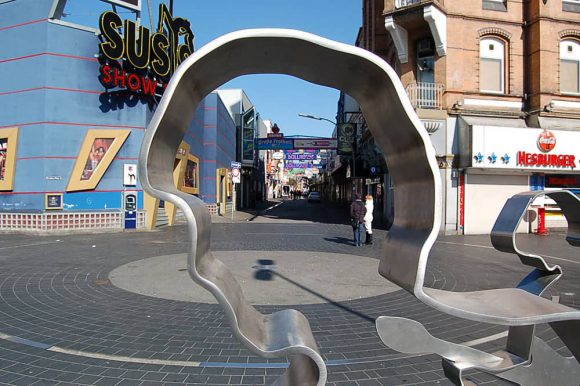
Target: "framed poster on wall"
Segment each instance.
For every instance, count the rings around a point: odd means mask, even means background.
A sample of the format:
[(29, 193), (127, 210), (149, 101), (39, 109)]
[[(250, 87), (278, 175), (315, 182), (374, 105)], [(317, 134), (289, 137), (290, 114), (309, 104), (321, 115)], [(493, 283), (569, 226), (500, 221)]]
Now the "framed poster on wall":
[(63, 209), (63, 194), (61, 193), (46, 193), (45, 196), (45, 209), (48, 210), (58, 210)]
[(188, 193), (193, 194), (199, 194), (199, 159), (195, 156), (191, 154), (188, 154), (186, 163), (185, 168), (185, 172), (183, 182), (181, 186), (181, 190)]
[(4, 129), (0, 129), (0, 191), (9, 191), (13, 190), (16, 161), (18, 138), (18, 128), (8, 128)]
[(95, 188), (109, 167), (130, 133), (130, 130), (103, 130), (89, 129), (86, 135), (80, 150), (75, 164), (66, 191), (71, 191), (90, 190)]

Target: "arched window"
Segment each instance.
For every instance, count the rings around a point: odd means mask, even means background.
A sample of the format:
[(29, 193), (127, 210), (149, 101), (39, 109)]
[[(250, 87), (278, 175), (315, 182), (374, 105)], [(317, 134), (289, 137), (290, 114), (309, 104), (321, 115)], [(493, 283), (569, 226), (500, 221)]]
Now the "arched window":
[(567, 39), (560, 42), (560, 91), (563, 93), (573, 93), (577, 94), (580, 93), (580, 45), (579, 41)]
[(496, 38), (488, 38), (490, 37), (480, 39), (480, 91), (484, 92), (505, 93), (505, 43)]

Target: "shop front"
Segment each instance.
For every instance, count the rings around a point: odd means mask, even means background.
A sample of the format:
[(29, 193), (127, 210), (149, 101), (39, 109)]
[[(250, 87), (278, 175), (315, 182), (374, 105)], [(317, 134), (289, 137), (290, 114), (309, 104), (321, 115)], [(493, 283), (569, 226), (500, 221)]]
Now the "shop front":
[[(530, 190), (569, 189), (578, 193), (580, 172), (578, 165), (580, 158), (580, 132), (567, 130), (554, 130), (543, 128), (496, 126), (472, 124), (464, 127), (461, 137), (460, 165), (463, 169), (459, 185), (459, 224), (464, 234), (489, 234), (506, 200), (515, 194)], [(566, 226), (565, 220), (553, 202), (541, 199), (533, 203), (530, 211), (524, 218), (519, 228), (519, 232), (538, 232), (538, 208), (544, 208), (547, 214), (545, 223), (548, 228)]]

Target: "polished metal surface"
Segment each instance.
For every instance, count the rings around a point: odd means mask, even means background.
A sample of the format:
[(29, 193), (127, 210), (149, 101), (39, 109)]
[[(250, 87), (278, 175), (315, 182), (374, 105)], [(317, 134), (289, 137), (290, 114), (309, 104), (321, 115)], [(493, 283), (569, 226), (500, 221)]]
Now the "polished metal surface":
[(319, 353), (308, 322), (302, 314), (294, 310), (285, 310), (269, 315), (261, 314), (245, 300), (241, 288), (228, 268), (211, 254), (210, 248), (211, 226), (209, 214), (204, 203), (196, 197), (175, 189), (172, 176), (175, 154), (198, 105), (205, 96), (224, 83), (240, 75), (265, 73), (290, 75), (313, 83), (342, 90), (359, 102), (370, 129), (377, 142), (388, 156), (389, 168), (396, 184), (395, 203), (399, 209), (389, 239), (390, 246), (395, 248), (394, 261), (387, 268), (398, 283), (411, 290), (415, 284), (419, 261), (426, 261), (427, 254), (437, 235), (434, 225), (439, 223), (440, 202), (440, 184), (434, 150), (426, 132), (414, 111), (396, 74), (383, 60), (368, 51), (299, 31), (274, 29), (236, 31), (207, 44), (184, 61), (173, 76), (146, 131), (142, 146), (139, 165), (144, 190), (154, 196), (173, 203), (183, 211), (189, 227), (188, 271), (192, 279), (212, 293), (223, 308), (237, 338), (255, 353), (265, 358), (291, 356), (291, 365), (276, 385), (323, 385), (326, 381), (326, 367)]
[[(428, 257), (439, 230), (441, 207), (441, 183), (434, 150), (428, 135), (414, 111), (396, 74), (382, 59), (367, 51), (295, 30), (261, 29), (234, 32), (211, 42), (185, 60), (173, 76), (145, 133), (139, 163), (144, 190), (154, 196), (173, 203), (182, 210), (187, 221), (190, 242), (188, 252), (188, 271), (194, 281), (210, 291), (222, 306), (236, 337), (247, 347), (260, 356), (267, 358), (290, 356), (290, 368), (274, 383), (278, 385), (324, 385), (327, 377), (325, 364), (319, 352), (307, 319), (299, 311), (288, 309), (264, 316), (246, 301), (241, 288), (228, 268), (210, 252), (211, 222), (205, 204), (196, 197), (177, 190), (173, 182), (173, 167), (175, 154), (198, 105), (205, 96), (224, 83), (240, 75), (265, 73), (290, 75), (317, 84), (342, 90), (358, 101), (375, 141), (386, 156), (394, 186), (394, 204), (397, 208), (393, 224), (385, 243), (379, 269), (380, 274), (399, 285), (427, 304), (446, 313), (480, 322), (496, 323), (510, 327), (508, 349), (499, 353), (489, 354), (433, 338), (415, 322), (385, 317), (378, 318), (377, 327), (384, 342), (402, 350), (436, 352), (443, 356), (445, 373), (457, 384), (463, 384), (462, 371), (473, 368), (505, 375), (522, 383), (536, 376), (540, 368), (550, 376), (558, 365), (574, 378), (578, 375), (577, 368), (568, 358), (559, 359), (534, 337), (534, 324), (549, 322), (577, 359), (580, 351), (576, 330), (580, 312), (540, 297), (541, 293), (561, 275), (559, 266), (549, 266), (541, 257), (520, 252), (511, 239), (519, 222), (512, 218), (527, 207), (525, 198), (515, 198), (502, 213), (493, 237), (500, 249), (518, 254), (523, 263), (535, 268), (518, 287), (462, 293), (423, 288)], [(572, 245), (580, 246), (578, 198), (559, 193), (553, 196), (562, 206), (570, 225), (568, 239)], [(534, 353), (550, 362), (550, 369), (530, 361)]]
[[(446, 376), (457, 385), (473, 385), (471, 381), (465, 379), (463, 372), (472, 369), (481, 370), (522, 385), (578, 385), (580, 378), (580, 311), (540, 297), (547, 288), (560, 278), (562, 271), (558, 265), (551, 266), (541, 256), (521, 251), (516, 245), (516, 232), (530, 205), (538, 196), (547, 195), (557, 203), (568, 222), (568, 231), (566, 239), (572, 246), (579, 246), (580, 232), (580, 199), (569, 191), (535, 191), (517, 194), (508, 200), (500, 213), (491, 233), (492, 244), (497, 250), (518, 255), (522, 264), (532, 267), (532, 271), (514, 288), (509, 288), (469, 292), (454, 292), (424, 288), (424, 294), (415, 287), (415, 295), (423, 300), (431, 296), (428, 303), (439, 302), (436, 308), (453, 315), (484, 322), (491, 322), (509, 326), (506, 349), (492, 354), (438, 339), (430, 335), (421, 324), (412, 320), (382, 316), (377, 319), (377, 330), (382, 341), (391, 348), (406, 353), (434, 353), (443, 357), (443, 366)], [(563, 357), (535, 336), (535, 324), (549, 323), (573, 355), (569, 358)]]

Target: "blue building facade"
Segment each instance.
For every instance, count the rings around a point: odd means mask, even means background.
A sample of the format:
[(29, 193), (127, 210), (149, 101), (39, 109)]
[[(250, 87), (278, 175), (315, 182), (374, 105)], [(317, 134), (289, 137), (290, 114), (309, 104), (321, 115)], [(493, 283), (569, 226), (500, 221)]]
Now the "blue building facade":
[(235, 161), (236, 151), (236, 126), (223, 103), (217, 93), (211, 93), (202, 101), (197, 109), (192, 122), (184, 138), (184, 142), (189, 145), (191, 154), (199, 159), (200, 186), (199, 197), (208, 204), (219, 202), (218, 194), (216, 186), (216, 171), (225, 170), (230, 168), (231, 161)]
[[(11, 182), (8, 186), (0, 184), (0, 229), (28, 229), (32, 230), (71, 229), (71, 222), (83, 223), (78, 229), (91, 228), (91, 221), (104, 228), (117, 227), (122, 219), (124, 191), (136, 192), (141, 227), (144, 223), (144, 193), (137, 178), (133, 185), (125, 185), (126, 167), (137, 164), (143, 135), (155, 107), (154, 99), (127, 93), (108, 92), (99, 79), (99, 37), (89, 28), (77, 28), (55, 22), (50, 18), (57, 0), (17, 0), (0, 4), (0, 41), (4, 42), (0, 55), (0, 142), (16, 129), (17, 141), (8, 142), (7, 154), (14, 153), (14, 172), (1, 172), (0, 182)], [(217, 94), (212, 93), (200, 105), (184, 139), (190, 148), (190, 153), (199, 159), (199, 196), (209, 205), (216, 204), (216, 168), (229, 168), (230, 161), (235, 160), (235, 124)], [(105, 144), (105, 156), (96, 163), (102, 176), (85, 174), (98, 140)], [(74, 218), (65, 215), (74, 212), (80, 214)], [(83, 173), (74, 175), (78, 168)]]

